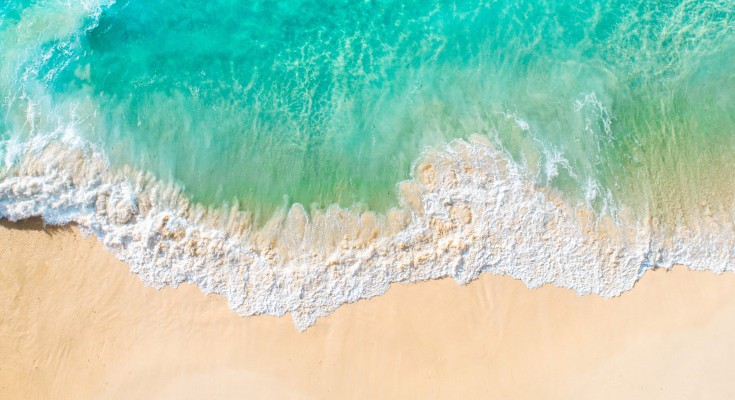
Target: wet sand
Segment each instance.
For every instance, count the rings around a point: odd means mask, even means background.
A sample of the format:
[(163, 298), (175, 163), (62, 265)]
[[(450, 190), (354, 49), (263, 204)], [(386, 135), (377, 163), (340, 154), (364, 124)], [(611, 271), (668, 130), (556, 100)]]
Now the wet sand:
[(92, 237), (83, 237), (75, 227), (45, 227), (38, 220), (0, 224), (0, 398), (105, 399), (381, 398), (596, 399), (642, 398), (651, 399), (735, 398), (730, 362), (735, 358), (735, 274), (716, 275), (708, 272), (694, 272), (678, 267), (671, 271), (658, 270), (648, 273), (633, 290), (618, 298), (581, 297), (568, 290), (550, 287), (531, 290), (507, 277), (487, 275), (463, 287), (450, 280), (393, 286), (386, 295), (344, 306), (303, 333), (297, 332), (289, 317), (238, 317), (219, 296), (207, 296), (191, 285), (156, 290), (146, 287)]

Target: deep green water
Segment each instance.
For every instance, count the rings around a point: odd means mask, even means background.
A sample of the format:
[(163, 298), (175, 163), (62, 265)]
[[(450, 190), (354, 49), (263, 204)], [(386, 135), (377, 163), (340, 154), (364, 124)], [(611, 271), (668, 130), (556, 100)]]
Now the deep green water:
[(554, 187), (573, 201), (585, 201), (600, 211), (621, 204), (667, 212), (728, 193), (735, 149), (735, 3), (731, 1), (445, 1), (349, 1), (119, 0), (113, 4), (10, 0), (0, 6), (0, 54), (3, 101), (0, 136), (22, 141), (73, 121), (76, 131), (105, 150), (114, 168), (127, 164), (182, 185), (193, 200), (213, 205), (238, 199), (242, 207), (266, 215), (292, 202), (318, 206), (363, 204), (382, 211), (396, 203), (394, 184), (409, 177), (411, 166), (423, 149), (476, 133), (486, 135), (526, 168), (540, 186)]

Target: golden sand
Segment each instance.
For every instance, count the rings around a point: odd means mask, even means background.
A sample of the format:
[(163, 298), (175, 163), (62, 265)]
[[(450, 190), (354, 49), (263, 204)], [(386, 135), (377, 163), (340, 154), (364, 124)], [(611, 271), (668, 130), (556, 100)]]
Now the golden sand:
[(228, 309), (222, 297), (206, 296), (190, 285), (160, 290), (144, 287), (125, 265), (106, 252), (95, 238), (84, 238), (74, 227), (44, 228), (38, 220), (17, 224), (1, 223), (0, 234), (0, 399), (101, 399), (398, 398), (569, 399), (643, 398), (648, 399), (735, 398), (735, 386), (730, 369), (735, 355), (735, 274), (717, 275), (680, 269), (649, 272), (633, 290), (618, 298), (580, 297), (569, 290), (549, 287), (531, 290), (511, 278), (486, 275), (463, 287), (450, 280), (393, 286), (386, 295), (343, 307), (302, 334), (297, 332), (289, 318), (259, 317), (243, 318)]

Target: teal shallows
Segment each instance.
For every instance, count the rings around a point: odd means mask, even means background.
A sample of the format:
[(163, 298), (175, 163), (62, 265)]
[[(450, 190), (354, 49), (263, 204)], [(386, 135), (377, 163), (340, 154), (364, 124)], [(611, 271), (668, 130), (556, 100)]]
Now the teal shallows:
[[(102, 11), (95, 26), (88, 20), (73, 38), (46, 40), (17, 69), (32, 70), (51, 95), (52, 106), (83, 100), (92, 107), (76, 109), (79, 127), (90, 140), (101, 143), (114, 165), (129, 164), (182, 185), (193, 200), (214, 205), (237, 198), (244, 207), (265, 216), (292, 201), (314, 206), (363, 204), (380, 211), (395, 203), (394, 184), (408, 177), (410, 166), (424, 148), (476, 133), (487, 134), (534, 175), (539, 185), (556, 188), (574, 201), (586, 201), (600, 211), (618, 203), (664, 210), (669, 196), (696, 197), (714, 189), (712, 165), (733, 172), (731, 157), (735, 132), (735, 81), (732, 70), (735, 41), (735, 5), (729, 1), (592, 1), (582, 4), (571, 1), (228, 1), (120, 0)], [(15, 2), (2, 9), (4, 31), (16, 24), (23, 12), (36, 12), (27, 5)], [(4, 118), (4, 125), (17, 130), (19, 118)], [(19, 77), (17, 86), (30, 84)]]

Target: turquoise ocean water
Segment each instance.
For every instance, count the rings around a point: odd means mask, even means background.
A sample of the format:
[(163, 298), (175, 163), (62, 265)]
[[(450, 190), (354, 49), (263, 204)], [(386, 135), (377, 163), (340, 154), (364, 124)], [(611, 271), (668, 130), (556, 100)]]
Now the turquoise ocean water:
[(442, 148), (452, 141), (480, 134), (522, 171), (535, 188), (614, 219), (623, 208), (638, 219), (653, 218), (674, 231), (703, 213), (730, 213), (734, 198), (735, 148), (735, 4), (730, 0), (487, 1), (297, 0), (271, 1), (119, 0), (115, 1), (9, 0), (0, 4), (0, 153), (4, 177), (12, 177), (31, 143), (70, 135), (103, 153), (109, 171), (120, 171), (126, 166), (177, 186), (192, 202), (216, 207), (233, 204), (263, 224), (272, 215), (297, 203), (314, 212), (332, 204), (383, 213), (399, 204), (396, 185), (412, 176), (412, 169), (425, 151)]
[[(82, 136), (104, 148), (114, 167), (127, 164), (180, 184), (195, 201), (213, 205), (238, 199), (243, 208), (268, 213), (294, 202), (322, 207), (335, 202), (347, 207), (358, 202), (382, 211), (395, 204), (394, 184), (408, 177), (411, 165), (424, 148), (476, 133), (488, 135), (535, 175), (539, 185), (557, 188), (577, 200), (586, 196), (599, 208), (607, 202), (653, 202), (663, 180), (674, 181), (665, 193), (707, 190), (713, 165), (732, 171), (735, 116), (733, 4), (727, 1), (597, 1), (584, 4), (566, 1), (329, 1), (164, 1), (121, 0), (81, 15), (67, 1), (10, 1), (1, 7), (4, 106), (3, 137), (29, 133), (23, 105), (33, 101), (31, 89), (49, 97), (50, 114), (57, 104), (83, 99), (91, 104), (77, 112)], [(69, 115), (40, 116), (64, 120)]]

